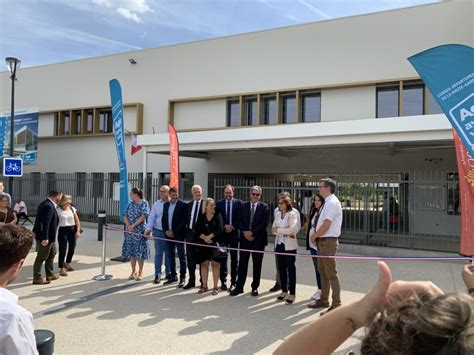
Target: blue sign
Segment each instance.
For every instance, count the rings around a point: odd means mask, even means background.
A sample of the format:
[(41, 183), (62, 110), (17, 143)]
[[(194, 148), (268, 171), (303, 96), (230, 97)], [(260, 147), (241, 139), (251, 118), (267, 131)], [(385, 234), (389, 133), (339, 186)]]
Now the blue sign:
[(408, 58), (409, 62), (413, 65), (425, 83), (461, 139), (471, 156), (474, 157), (474, 48), (464, 45), (450, 44), (436, 47), (417, 54)]
[(123, 222), (124, 213), (129, 202), (128, 181), (128, 176), (125, 149), (125, 136), (123, 120), (123, 112), (122, 95), (120, 83), (116, 79), (112, 79), (109, 83), (113, 120), (113, 127), (116, 147), (118, 158), (120, 178), (120, 220)]
[(21, 177), (23, 174), (23, 160), (20, 158), (4, 158), (3, 163), (3, 175), (6, 177)]
[[(15, 110), (14, 123), (14, 156), (24, 158), (24, 164), (35, 164), (36, 162), (38, 146), (38, 129), (39, 113), (37, 108), (27, 109)], [(0, 157), (9, 156), (10, 148), (10, 111), (0, 113)]]

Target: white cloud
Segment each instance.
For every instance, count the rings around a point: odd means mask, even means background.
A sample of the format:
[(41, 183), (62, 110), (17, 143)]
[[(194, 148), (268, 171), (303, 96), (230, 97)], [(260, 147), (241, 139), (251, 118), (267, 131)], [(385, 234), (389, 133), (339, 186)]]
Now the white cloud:
[(327, 14), (318, 8), (304, 0), (298, 0), (299, 3), (307, 8), (314, 13), (326, 19), (332, 19), (333, 17)]
[(132, 12), (128, 9), (124, 8), (119, 8), (118, 7), (117, 12), (127, 19), (134, 21), (138, 23), (143, 23), (142, 19), (135, 13)]

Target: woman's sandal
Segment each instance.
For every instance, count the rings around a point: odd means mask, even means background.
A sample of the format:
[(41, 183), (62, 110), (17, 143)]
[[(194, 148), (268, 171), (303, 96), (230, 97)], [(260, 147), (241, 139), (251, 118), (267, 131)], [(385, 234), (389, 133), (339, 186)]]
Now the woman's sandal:
[(137, 275), (137, 274), (136, 272), (132, 272), (132, 273), (128, 278), (129, 280), (133, 280), (136, 279)]
[(218, 295), (219, 292), (218, 288), (213, 288), (212, 293), (213, 296)]
[(278, 301), (282, 301), (287, 299), (288, 297), (288, 293), (282, 292), (277, 298)]
[(293, 303), (295, 300), (295, 295), (289, 295), (287, 299), (286, 298), (286, 303), (289, 304), (293, 304)]
[(198, 290), (198, 294), (202, 294), (208, 291), (208, 288), (206, 287), (202, 287)]

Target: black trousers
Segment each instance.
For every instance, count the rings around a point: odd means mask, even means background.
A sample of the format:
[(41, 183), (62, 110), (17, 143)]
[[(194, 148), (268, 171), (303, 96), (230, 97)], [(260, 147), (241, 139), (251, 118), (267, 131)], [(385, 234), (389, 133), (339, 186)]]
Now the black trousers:
[[(263, 253), (254, 253), (244, 251), (240, 251), (239, 256), (238, 274), (237, 283), (237, 289), (243, 289), (246, 281), (248, 271), (248, 267), (250, 256), (252, 256), (253, 270), (253, 280), (251, 285), (252, 291), (258, 288), (260, 284), (262, 264), (263, 260)], [(263, 251), (265, 247), (262, 247), (254, 250), (259, 250)]]
[[(295, 295), (296, 287), (296, 268), (295, 264), (296, 260), (296, 256), (281, 255), (277, 255), (278, 263), (278, 267), (280, 278), (282, 292), (287, 292), (289, 291), (291, 295)], [(283, 243), (276, 246), (275, 250), (276, 252), (296, 254), (297, 250), (285, 250), (285, 246)]]
[[(238, 273), (238, 250), (229, 250), (228, 254), (230, 254), (231, 266), (231, 283), (233, 286), (236, 282)], [(220, 269), (220, 279), (223, 284), (226, 283), (228, 274), (228, 257), (223, 260), (219, 263), (221, 264)], [(239, 244), (238, 240), (234, 239), (227, 238), (223, 243), (224, 247), (238, 248)]]
[[(187, 266), (189, 274), (189, 281), (187, 282), (194, 283), (196, 278), (195, 276), (196, 270), (196, 262), (193, 255), (194, 254), (195, 246), (193, 245), (187, 245), (186, 243), (186, 256)], [(186, 239), (186, 241), (191, 242), (195, 241), (194, 240), (194, 233), (192, 230), (188, 229), (188, 233)], [(202, 285), (202, 277), (200, 277), (200, 281)], [(200, 266), (199, 267), (199, 272), (201, 276)]]
[[(58, 267), (63, 269), (64, 265), (64, 261), (66, 257), (66, 263), (71, 263), (74, 253), (76, 245), (75, 226), (70, 226), (66, 227), (60, 227), (58, 231), (58, 240), (59, 248)], [(65, 255), (67, 250), (67, 256)]]

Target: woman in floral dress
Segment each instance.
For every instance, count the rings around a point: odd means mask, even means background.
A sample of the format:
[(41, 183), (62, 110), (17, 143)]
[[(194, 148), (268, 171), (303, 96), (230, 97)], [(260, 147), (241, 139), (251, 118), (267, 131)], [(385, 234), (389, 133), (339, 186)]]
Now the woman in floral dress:
[[(148, 239), (144, 236), (137, 234), (144, 234), (145, 229), (146, 219), (149, 213), (149, 209), (148, 202), (143, 199), (143, 193), (141, 189), (133, 188), (130, 193), (130, 196), (132, 201), (127, 205), (124, 216), (124, 221), (126, 228), (122, 250), (122, 258), (130, 258), (132, 271), (129, 277), (130, 280), (134, 279), (138, 281), (143, 278), (143, 272), (144, 260), (150, 258), (150, 248)], [(137, 274), (136, 270), (136, 266), (138, 260), (139, 269)]]

